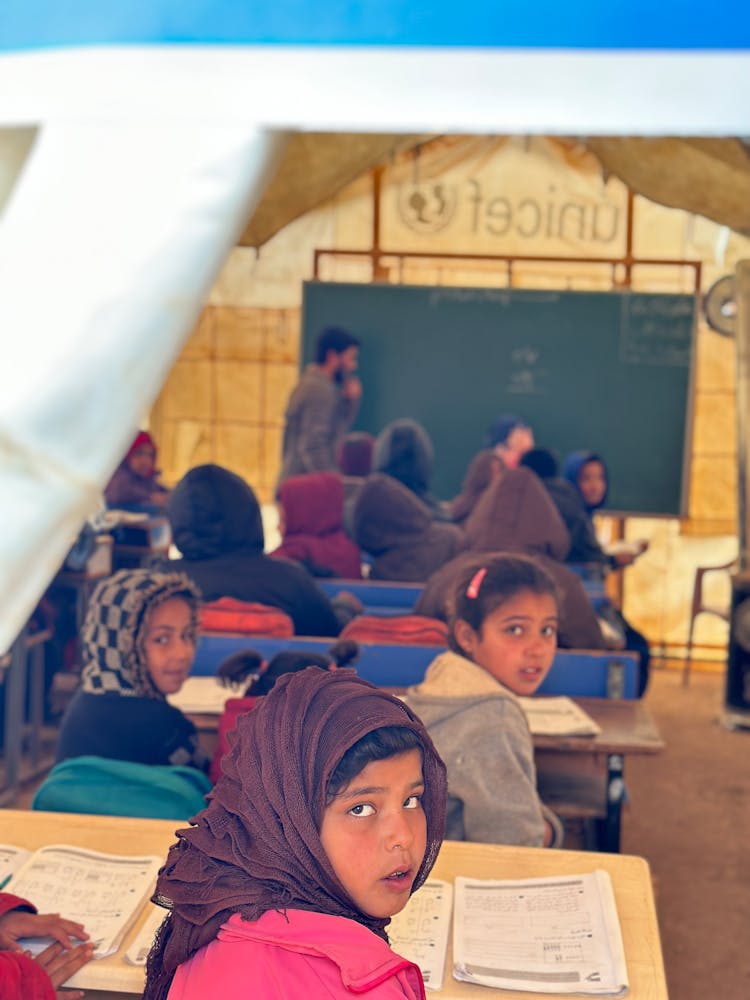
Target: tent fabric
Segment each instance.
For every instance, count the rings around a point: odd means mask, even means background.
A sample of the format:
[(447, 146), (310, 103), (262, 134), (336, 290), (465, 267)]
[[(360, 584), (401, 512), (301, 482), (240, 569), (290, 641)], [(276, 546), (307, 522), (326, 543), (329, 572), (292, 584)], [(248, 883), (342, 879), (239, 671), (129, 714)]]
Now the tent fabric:
[(428, 140), (430, 136), (386, 134), (330, 133), (299, 133), (289, 137), (275, 173), (239, 240), (239, 245), (259, 247), (290, 222), (326, 201), (359, 177), (398, 153)]
[(608, 171), (615, 175), (634, 191), (658, 203), (703, 216), (750, 237), (750, 146), (738, 138), (688, 138), (590, 137), (585, 143)]
[(160, 124), (94, 121), (44, 124), (6, 206), (0, 229), (0, 325), (4, 342), (0, 370), (0, 599), (0, 650), (9, 647), (60, 565), (86, 518), (101, 506), (101, 492), (127, 446), (133, 430), (151, 406), (201, 308), (223, 262), (260, 191), (274, 152), (274, 136), (243, 124), (167, 121)]
[[(592, 137), (580, 139), (600, 161), (604, 170), (616, 176), (636, 192), (656, 202), (703, 216), (744, 235), (750, 235), (750, 146), (737, 138)], [(285, 149), (276, 175), (269, 185), (239, 241), (241, 245), (258, 247), (294, 219), (332, 198), (355, 177), (375, 167), (389, 155), (425, 144), (427, 136), (378, 136), (310, 134), (292, 137)]]

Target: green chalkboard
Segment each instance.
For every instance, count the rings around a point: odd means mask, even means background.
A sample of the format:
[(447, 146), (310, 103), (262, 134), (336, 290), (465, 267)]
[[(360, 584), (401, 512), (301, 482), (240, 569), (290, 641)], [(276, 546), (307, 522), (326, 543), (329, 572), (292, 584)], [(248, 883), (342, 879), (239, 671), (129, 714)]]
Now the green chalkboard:
[(306, 282), (303, 301), (303, 363), (312, 359), (315, 336), (327, 325), (343, 326), (361, 339), (360, 372), (365, 390), (356, 427), (376, 434), (388, 421), (407, 416), (422, 422), (434, 441), (436, 456), (434, 492), (445, 499), (456, 495), (468, 462), (483, 445), (484, 434), (495, 417), (504, 411), (518, 414), (534, 428), (537, 444), (553, 449), (560, 457), (583, 447), (603, 454), (610, 469), (609, 509), (627, 513), (678, 515), (685, 512), (687, 467), (690, 442), (691, 385), (695, 300), (691, 295), (523, 290)]

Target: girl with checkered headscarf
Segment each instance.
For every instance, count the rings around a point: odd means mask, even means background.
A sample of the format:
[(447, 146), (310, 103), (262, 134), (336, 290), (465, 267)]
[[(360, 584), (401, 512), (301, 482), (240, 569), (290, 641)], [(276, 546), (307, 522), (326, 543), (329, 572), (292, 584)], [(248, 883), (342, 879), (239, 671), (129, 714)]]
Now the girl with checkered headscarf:
[(194, 658), (197, 632), (197, 613), (200, 595), (195, 585), (184, 575), (141, 569), (123, 569), (99, 583), (91, 598), (81, 634), (83, 665), (81, 685), (63, 718), (57, 750), (57, 761), (89, 754), (139, 763), (166, 765), (190, 765), (206, 771), (208, 760), (199, 748), (196, 728), (179, 710), (168, 703), (166, 695), (178, 692), (188, 675)]

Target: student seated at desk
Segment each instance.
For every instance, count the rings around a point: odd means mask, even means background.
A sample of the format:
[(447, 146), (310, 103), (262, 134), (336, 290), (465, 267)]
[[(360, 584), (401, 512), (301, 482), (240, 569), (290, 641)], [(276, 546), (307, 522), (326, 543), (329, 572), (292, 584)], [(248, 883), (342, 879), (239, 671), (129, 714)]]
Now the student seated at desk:
[(344, 487), (341, 477), (337, 473), (320, 472), (290, 477), (281, 484), (278, 491), (279, 521), (282, 542), (270, 555), (300, 562), (313, 576), (361, 579), (361, 551), (346, 534), (343, 527), (344, 507)]
[(464, 574), (457, 585), (451, 619), (451, 651), (440, 654), (428, 667), (423, 683), (407, 689), (406, 701), (423, 721), (448, 769), (449, 794), (446, 839), (530, 846), (558, 846), (562, 839), (562, 827), (558, 818), (540, 802), (537, 791), (533, 744), (526, 717), (516, 697), (533, 695), (546, 676), (555, 656), (558, 614), (554, 581), (531, 559), (521, 556), (500, 556), (478, 569)]
[(326, 670), (332, 670), (351, 664), (359, 654), (358, 644), (350, 640), (340, 640), (324, 653), (285, 651), (278, 653), (266, 664), (260, 654), (250, 649), (233, 654), (221, 663), (217, 670), (217, 677), (223, 686), (236, 689), (249, 680), (242, 696), (227, 699), (218, 724), (218, 744), (211, 763), (209, 774), (215, 784), (221, 776), (221, 760), (229, 750), (229, 733), (235, 730), (239, 716), (255, 707), (259, 698), (268, 694), (284, 674), (299, 672), (309, 666), (317, 666)]
[(164, 565), (188, 574), (199, 587), (205, 601), (211, 602), (225, 596), (248, 602), (257, 602), (281, 609), (293, 619), (296, 634), (311, 636), (336, 636), (344, 626), (362, 607), (351, 595), (340, 594), (332, 601), (317, 587), (313, 578), (302, 566), (282, 558), (273, 558), (264, 554), (264, 533), (260, 506), (252, 489), (241, 477), (218, 465), (206, 464), (191, 469), (173, 489), (167, 509), (175, 543), (183, 558)]
[(145, 431), (139, 431), (104, 491), (105, 500), (108, 507), (153, 515), (162, 513), (168, 496), (168, 490), (159, 482), (156, 464), (156, 445), (151, 435)]
[[(562, 648), (595, 650), (607, 648), (597, 616), (580, 578), (569, 568), (548, 557), (537, 554), (532, 557), (555, 582), (558, 606), (558, 624), (557, 645)], [(473, 567), (475, 571), (502, 554), (497, 551), (463, 553), (443, 566), (429, 578), (413, 609), (413, 613), (449, 622), (451, 614), (451, 608), (457, 583)]]
[(484, 491), (463, 525), (467, 551), (512, 551), (546, 555), (559, 561), (564, 561), (570, 546), (570, 538), (557, 509), (535, 474), (527, 467), (501, 471)]
[(434, 462), (434, 447), (426, 429), (414, 419), (402, 418), (391, 422), (382, 430), (376, 439), (373, 451), (372, 464), (373, 471), (390, 476), (403, 484), (426, 506), (435, 520), (442, 521), (450, 520), (450, 515), (446, 507), (431, 493), (431, 484)]
[[(59, 988), (92, 958), (94, 947), (82, 924), (61, 918), (58, 914), (38, 914), (34, 906), (26, 900), (11, 894), (0, 892), (0, 996), (5, 1000), (78, 1000), (85, 995), (82, 990), (67, 990)], [(33, 958), (22, 950), (18, 939), (31, 938), (53, 938), (53, 942)]]
[(355, 502), (353, 518), (354, 537), (359, 546), (373, 558), (370, 579), (411, 582), (422, 582), (464, 548), (463, 534), (458, 526), (433, 520), (430, 510), (413, 492), (393, 477), (380, 473), (373, 473), (365, 482)]
[(518, 466), (521, 456), (528, 450), (534, 447), (534, 436), (532, 428), (519, 416), (514, 414), (505, 413), (499, 415), (488, 429), (486, 437), (486, 443), (501, 459), (506, 469), (513, 469)]
[[(602, 575), (609, 569), (622, 569), (634, 562), (648, 547), (647, 542), (609, 556), (596, 540), (592, 519), (594, 513), (605, 505), (608, 492), (608, 474), (607, 467), (602, 457), (596, 453), (588, 451), (577, 451), (567, 456), (563, 464), (563, 476), (578, 492), (591, 526), (591, 534), (595, 548), (588, 561), (598, 563), (602, 569)], [(624, 648), (637, 652), (640, 658), (639, 698), (645, 693), (648, 683), (650, 664), (650, 652), (647, 638), (631, 625), (617, 608), (609, 606), (609, 619), (623, 636)]]
[(353, 993), (377, 1000), (425, 1000), (420, 968), (389, 949), (386, 927), (430, 873), (443, 840), (446, 791), (445, 769), (422, 723), (405, 704), (346, 670), (325, 671), (312, 667), (282, 678), (254, 710), (242, 716), (221, 777), (208, 804), (178, 836), (157, 881), (155, 901), (171, 909), (148, 958), (144, 1000), (223, 1000), (228, 997), (352, 998)]
[(57, 750), (57, 761), (89, 755), (154, 765), (190, 765), (206, 771), (209, 758), (199, 749), (196, 728), (178, 709), (166, 702), (166, 695), (179, 692), (192, 667), (196, 646), (199, 591), (185, 575), (143, 569), (120, 570), (98, 584), (91, 597), (81, 635), (83, 659), (82, 681), (62, 720)]
[(463, 524), (470, 514), (487, 488), (501, 475), (504, 468), (502, 460), (492, 449), (484, 449), (474, 456), (468, 467), (462, 483), (461, 493), (447, 506), (453, 521), (458, 524)]
[(590, 515), (577, 488), (569, 481), (559, 476), (558, 460), (550, 450), (542, 448), (533, 448), (523, 455), (520, 462), (521, 466), (529, 468), (536, 474), (560, 513), (570, 536), (571, 545), (565, 561), (572, 563), (605, 563), (606, 558), (596, 537)]

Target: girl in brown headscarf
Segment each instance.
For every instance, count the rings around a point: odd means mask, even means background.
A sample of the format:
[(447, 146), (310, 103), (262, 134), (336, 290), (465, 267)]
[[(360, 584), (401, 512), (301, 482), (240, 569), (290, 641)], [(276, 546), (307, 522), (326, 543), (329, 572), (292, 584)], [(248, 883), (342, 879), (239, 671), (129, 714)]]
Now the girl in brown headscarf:
[(429, 875), (443, 838), (446, 792), (445, 768), (423, 726), (407, 706), (345, 669), (329, 672), (314, 667), (281, 678), (257, 708), (240, 718), (236, 736), (209, 804), (179, 836), (159, 877), (155, 901), (171, 909), (149, 957), (145, 1000), (210, 1000), (228, 997), (258, 1000), (361, 994), (380, 1000), (425, 998), (419, 968), (389, 950), (385, 927)]

